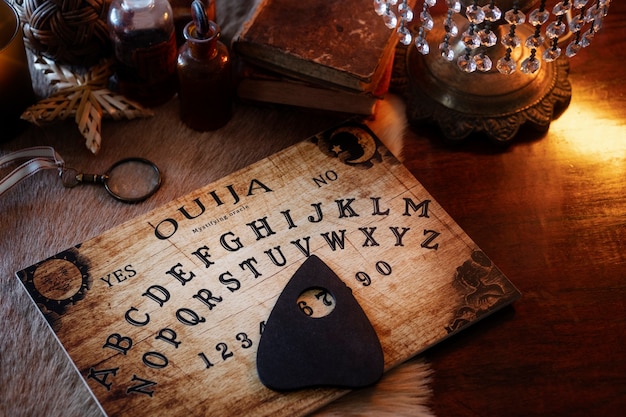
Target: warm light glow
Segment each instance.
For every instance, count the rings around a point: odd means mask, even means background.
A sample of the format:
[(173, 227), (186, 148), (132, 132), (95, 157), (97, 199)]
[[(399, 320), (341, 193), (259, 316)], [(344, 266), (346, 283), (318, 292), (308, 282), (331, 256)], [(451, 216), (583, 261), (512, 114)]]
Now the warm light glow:
[(623, 163), (626, 152), (626, 121), (619, 115), (613, 113), (610, 103), (603, 100), (583, 102), (576, 102), (575, 96), (564, 114), (553, 122), (551, 126), (551, 133), (557, 133), (562, 142), (554, 145), (562, 152), (571, 153), (573, 160), (581, 158), (591, 162), (600, 162), (606, 164), (608, 168), (626, 170)]

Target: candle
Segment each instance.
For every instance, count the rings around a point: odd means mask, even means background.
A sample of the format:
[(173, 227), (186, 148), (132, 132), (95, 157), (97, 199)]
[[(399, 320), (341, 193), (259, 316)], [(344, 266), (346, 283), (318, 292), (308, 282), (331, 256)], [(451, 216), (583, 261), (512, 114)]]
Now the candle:
[(15, 9), (4, 0), (0, 0), (0, 142), (10, 139), (18, 133), (22, 124), (20, 117), (22, 113), (35, 100), (23, 39), (19, 18)]

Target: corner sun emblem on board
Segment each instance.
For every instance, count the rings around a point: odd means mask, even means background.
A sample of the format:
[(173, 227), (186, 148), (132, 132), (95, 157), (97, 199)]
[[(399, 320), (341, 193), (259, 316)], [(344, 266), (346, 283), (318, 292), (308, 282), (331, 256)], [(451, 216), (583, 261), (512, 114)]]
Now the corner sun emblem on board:
[(39, 263), (20, 273), (20, 279), (37, 304), (43, 307), (44, 314), (53, 313), (59, 315), (63, 314), (67, 305), (74, 304), (85, 296), (85, 292), (90, 288), (90, 281), (86, 265), (79, 261), (77, 253), (73, 248)]

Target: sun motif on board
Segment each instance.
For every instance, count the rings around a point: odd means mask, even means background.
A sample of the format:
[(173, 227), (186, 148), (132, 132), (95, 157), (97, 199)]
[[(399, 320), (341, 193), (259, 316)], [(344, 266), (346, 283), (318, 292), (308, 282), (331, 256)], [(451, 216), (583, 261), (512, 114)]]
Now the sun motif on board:
[(68, 250), (37, 264), (20, 273), (20, 278), (37, 305), (43, 306), (43, 310), (60, 315), (64, 313), (67, 306), (73, 304), (84, 298), (86, 291), (92, 286), (87, 265), (80, 261), (75, 250)]

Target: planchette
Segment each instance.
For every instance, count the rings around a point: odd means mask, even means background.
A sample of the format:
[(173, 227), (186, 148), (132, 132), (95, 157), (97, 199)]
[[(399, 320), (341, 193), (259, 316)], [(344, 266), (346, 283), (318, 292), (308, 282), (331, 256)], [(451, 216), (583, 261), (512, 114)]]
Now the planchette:
[(257, 353), (257, 372), (262, 383), (269, 388), (280, 391), (325, 386), (349, 388), (359, 388), (374, 384), (381, 378), (384, 368), (384, 356), (379, 339), (367, 316), (344, 282), (317, 256), (311, 254), (298, 269), (282, 291), (267, 321), (260, 340)]

